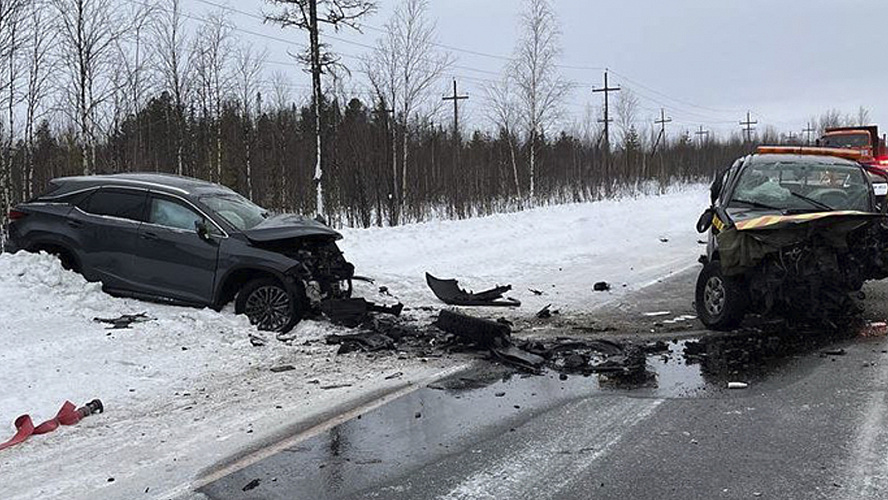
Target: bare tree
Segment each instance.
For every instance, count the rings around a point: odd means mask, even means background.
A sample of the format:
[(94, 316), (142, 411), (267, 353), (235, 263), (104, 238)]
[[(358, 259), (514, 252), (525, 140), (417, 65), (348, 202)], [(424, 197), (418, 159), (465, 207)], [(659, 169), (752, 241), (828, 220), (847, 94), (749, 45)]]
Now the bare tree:
[(409, 158), (408, 137), (408, 123), (417, 117), (417, 113), (428, 101), (431, 95), (430, 91), (446, 69), (453, 63), (453, 55), (437, 50), (436, 23), (427, 16), (428, 0), (404, 0), (396, 8), (392, 17), (385, 25), (385, 33), (377, 42), (376, 46), (365, 63), (365, 71), (378, 97), (383, 98), (395, 110), (402, 134), (401, 141), (400, 175), (393, 161), (393, 195), (398, 205), (402, 208), (407, 196), (407, 182)]
[[(19, 89), (21, 73), (20, 56), (23, 46), (24, 2), (17, 0), (0, 0), (0, 70), (0, 103), (6, 104), (6, 126), (0, 126), (0, 194), (2, 201), (0, 220), (1, 226), (13, 202), (12, 172), (13, 168), (13, 151), (16, 133), (15, 112), (21, 96)], [(0, 227), (0, 245), (5, 241), (5, 231)]]
[(842, 115), (840, 111), (836, 109), (829, 109), (820, 116), (818, 120), (818, 134), (822, 135), (827, 128), (832, 128), (842, 126), (843, 122)]
[(509, 74), (516, 81), (517, 94), (521, 107), (521, 119), (528, 143), (530, 178), (529, 196), (533, 198), (535, 194), (536, 160), (537, 143), (540, 135), (545, 133), (561, 115), (563, 102), (571, 86), (559, 76), (556, 64), (561, 54), (559, 25), (548, 0), (526, 0), (520, 19), (522, 34), (517, 47), (514, 61), (509, 69)]
[(857, 111), (856, 116), (854, 119), (853, 125), (864, 126), (870, 124), (870, 113), (868, 109), (862, 106), (860, 106)]
[(96, 148), (100, 133), (100, 109), (115, 92), (112, 77), (116, 70), (116, 43), (128, 30), (128, 23), (113, 0), (50, 0), (54, 8), (54, 15), (59, 24), (59, 50), (70, 81), (65, 87), (67, 95), (68, 109), (77, 125), (77, 140), (81, 148), (83, 174), (89, 174), (95, 171)]
[[(312, 75), (312, 102), (315, 119), (316, 157), (314, 177), (317, 193), (316, 210), (318, 217), (324, 214), (322, 142), (321, 114), (323, 95), (320, 75), (338, 63), (338, 58), (327, 50), (326, 44), (321, 44), (319, 23), (331, 25), (336, 29), (346, 26), (359, 31), (358, 23), (361, 18), (375, 11), (375, 2), (370, 0), (266, 0), (273, 4), (282, 6), (282, 10), (277, 13), (266, 16), (266, 21), (278, 24), (283, 28), (292, 27), (309, 32), (309, 46), (307, 52), (299, 56), (300, 60), (309, 67)], [(319, 6), (323, 12), (318, 14)]]
[(24, 171), (22, 177), (22, 199), (29, 199), (32, 195), (34, 170), (35, 128), (38, 121), (43, 118), (48, 111), (45, 101), (51, 85), (51, 76), (56, 68), (55, 60), (52, 55), (57, 33), (51, 26), (50, 14), (46, 2), (30, 2), (29, 12), (30, 18), (28, 28), (26, 68), (27, 74), (27, 84), (24, 95), (25, 113), (25, 131), (24, 135), (25, 157)]
[(521, 199), (521, 190), (518, 171), (516, 150), (517, 146), (514, 136), (519, 114), (515, 102), (512, 81), (507, 77), (498, 82), (484, 87), (489, 100), (488, 115), (489, 120), (505, 134), (509, 150), (512, 173), (516, 197)]
[(254, 136), (253, 132), (255, 128), (253, 108), (253, 102), (260, 93), (260, 79), (267, 56), (267, 51), (263, 50), (258, 52), (253, 49), (251, 45), (243, 45), (237, 49), (235, 69), (235, 84), (245, 124), (244, 138), (245, 158), (245, 173), (248, 197), (252, 200), (254, 196), (253, 188), (252, 151)]
[(628, 140), (638, 135), (636, 127), (638, 115), (639, 101), (636, 95), (632, 92), (630, 88), (623, 86), (619, 94), (615, 104), (615, 109), (616, 123), (620, 133), (621, 143), (625, 149)]
[(184, 114), (189, 94), (191, 72), (190, 60), (187, 53), (188, 40), (180, 8), (180, 0), (163, 0), (153, 27), (154, 43), (154, 62), (160, 78), (159, 88), (169, 93), (173, 101), (176, 149), (176, 173), (184, 176), (184, 152), (185, 130)]
[(197, 94), (203, 117), (214, 123), (214, 149), (211, 156), (215, 159), (211, 167), (212, 178), (218, 182), (222, 180), (222, 140), (221, 119), (223, 103), (231, 90), (232, 79), (230, 67), (233, 49), (230, 35), (231, 28), (223, 12), (210, 14), (206, 22), (199, 28), (193, 41), (191, 55), (197, 82)]

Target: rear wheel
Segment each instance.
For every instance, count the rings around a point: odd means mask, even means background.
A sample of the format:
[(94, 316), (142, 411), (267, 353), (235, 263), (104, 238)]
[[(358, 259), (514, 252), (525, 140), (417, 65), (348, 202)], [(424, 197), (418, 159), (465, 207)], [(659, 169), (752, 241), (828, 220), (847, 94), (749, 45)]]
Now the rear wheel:
[(302, 311), (297, 299), (284, 285), (274, 278), (259, 278), (249, 282), (239, 291), (235, 303), (235, 313), (246, 315), (252, 324), (257, 326), (259, 330), (279, 332), (286, 332), (292, 329), (301, 318)]
[(737, 278), (724, 276), (719, 260), (714, 260), (704, 266), (697, 279), (695, 299), (695, 304), (698, 315), (701, 320), (707, 327), (717, 330), (725, 330), (737, 326), (742, 320), (747, 308), (747, 293), (742, 281)]

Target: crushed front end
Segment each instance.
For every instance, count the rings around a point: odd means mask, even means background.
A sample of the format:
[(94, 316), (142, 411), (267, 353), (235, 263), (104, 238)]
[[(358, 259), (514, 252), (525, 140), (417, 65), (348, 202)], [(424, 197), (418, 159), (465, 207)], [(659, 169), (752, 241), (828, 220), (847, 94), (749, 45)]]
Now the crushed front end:
[(855, 296), (867, 280), (885, 278), (888, 274), (888, 262), (885, 257), (888, 250), (888, 229), (885, 217), (879, 214), (847, 211), (784, 216), (768, 216), (739, 222), (726, 228), (717, 235), (722, 270), (726, 276), (737, 277), (745, 282), (751, 310), (764, 314), (774, 311), (809, 317), (834, 317), (860, 312)]

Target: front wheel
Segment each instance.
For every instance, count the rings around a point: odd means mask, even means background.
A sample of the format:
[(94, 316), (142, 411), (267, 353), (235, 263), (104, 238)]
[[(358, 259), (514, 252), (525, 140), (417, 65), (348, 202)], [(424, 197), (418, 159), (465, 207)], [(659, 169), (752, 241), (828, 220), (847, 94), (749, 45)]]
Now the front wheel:
[(747, 305), (746, 290), (742, 282), (738, 278), (727, 277), (723, 275), (719, 260), (714, 260), (705, 265), (698, 277), (696, 286), (695, 305), (699, 317), (706, 327), (716, 330), (727, 330), (738, 325), (742, 321)]
[(235, 303), (235, 313), (240, 314), (245, 314), (253, 325), (257, 325), (258, 330), (280, 332), (286, 332), (292, 329), (301, 318), (301, 309), (295, 297), (278, 280), (270, 278), (260, 278), (249, 282), (239, 291)]

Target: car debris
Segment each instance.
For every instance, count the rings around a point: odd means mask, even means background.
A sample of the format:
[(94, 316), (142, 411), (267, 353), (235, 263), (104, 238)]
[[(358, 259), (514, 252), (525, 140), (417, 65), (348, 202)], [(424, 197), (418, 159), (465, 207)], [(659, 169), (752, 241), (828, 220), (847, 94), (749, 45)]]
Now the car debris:
[(611, 289), (611, 285), (608, 283), (604, 281), (599, 281), (601, 282), (596, 282), (593, 286), (593, 290), (601, 292), (602, 291), (608, 291)]
[(97, 317), (93, 318), (94, 322), (109, 324), (112, 325), (106, 329), (129, 329), (132, 324), (145, 322), (155, 320), (155, 318), (148, 317), (146, 313), (142, 312), (142, 313), (133, 314), (129, 315), (125, 314), (115, 318), (101, 318)]
[(339, 344), (340, 348), (337, 353), (343, 354), (360, 350), (366, 352), (373, 352), (386, 349), (390, 349), (394, 347), (394, 340), (390, 337), (381, 333), (371, 332), (362, 332), (360, 333), (345, 335), (327, 335), (326, 340), (328, 345)]
[(270, 368), (270, 371), (274, 373), (280, 373), (288, 371), (291, 371), (297, 369), (292, 365), (279, 365), (281, 366), (277, 366)]
[(460, 288), (457, 279), (439, 279), (426, 272), (426, 280), (429, 287), (438, 299), (449, 305), (468, 306), (496, 306), (517, 307), (521, 305), (520, 301), (513, 298), (503, 297), (504, 294), (512, 289), (511, 285), (498, 286), (482, 292), (474, 293)]
[(433, 325), (442, 330), (452, 334), (468, 342), (476, 344), (484, 348), (499, 347), (507, 345), (510, 341), (511, 329), (508, 325), (495, 321), (479, 318), (448, 310), (442, 310)]
[(744, 382), (728, 382), (727, 387), (729, 389), (744, 389), (748, 388), (748, 384)]
[(548, 304), (535, 314), (538, 319), (546, 319), (551, 318), (553, 314), (558, 314), (558, 310), (551, 310), (551, 304)]
[(540, 296), (544, 294), (544, 292), (536, 289), (531, 289), (533, 288), (527, 290), (537, 296)]
[(373, 312), (400, 316), (403, 309), (403, 304), (399, 303), (392, 306), (379, 305), (361, 298), (348, 298), (346, 299), (330, 299), (325, 301), (320, 304), (320, 309), (328, 319), (335, 324), (352, 328), (358, 326), (368, 320), (369, 313)]

